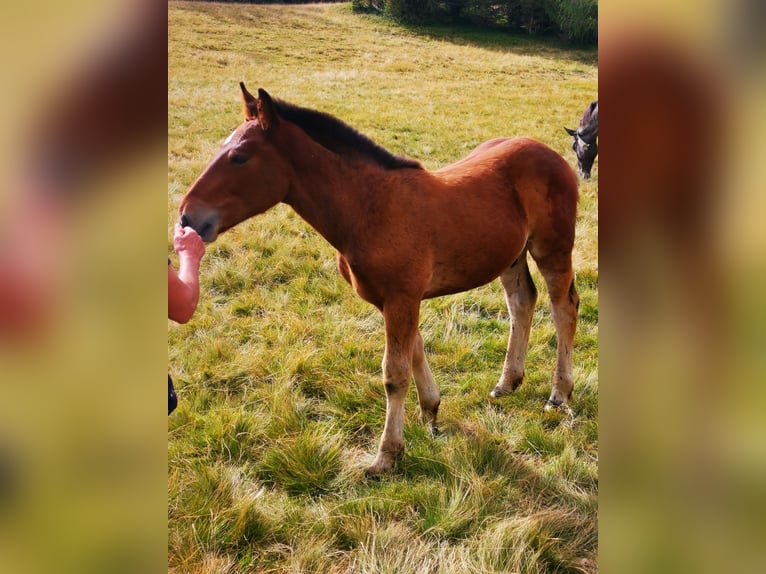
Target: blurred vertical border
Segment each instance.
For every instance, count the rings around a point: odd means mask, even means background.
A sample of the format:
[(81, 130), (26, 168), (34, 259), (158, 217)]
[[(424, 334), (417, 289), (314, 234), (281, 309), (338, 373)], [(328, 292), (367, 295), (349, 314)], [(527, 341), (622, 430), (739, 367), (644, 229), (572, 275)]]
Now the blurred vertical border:
[(0, 393), (0, 572), (153, 572), (166, 570), (166, 419), (164, 390), (166, 362), (166, 287), (163, 264), (167, 249), (166, 135), (167, 131), (166, 4), (152, 0), (43, 0), (32, 2), (6, 2), (0, 8), (0, 66), (4, 98), (0, 111)]
[(759, 141), (766, 127), (766, 4), (758, 0), (642, 1), (601, 0), (599, 14), (599, 89), (601, 128), (599, 147), (600, 381), (600, 567), (604, 572), (705, 573), (762, 571), (766, 559), (763, 541), (766, 537), (766, 418), (762, 413), (766, 367), (764, 282), (766, 275), (766, 196), (764, 151)]

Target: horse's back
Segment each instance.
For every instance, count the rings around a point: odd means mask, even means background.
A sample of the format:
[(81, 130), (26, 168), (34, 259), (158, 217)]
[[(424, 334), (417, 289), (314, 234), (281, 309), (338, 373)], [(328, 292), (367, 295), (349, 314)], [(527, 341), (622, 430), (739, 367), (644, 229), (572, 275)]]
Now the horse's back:
[(453, 163), (434, 171), (435, 175), (449, 178), (452, 176), (462, 176), (464, 171), (469, 170), (475, 174), (483, 170), (487, 163), (497, 157), (502, 157), (521, 144), (525, 142), (531, 142), (540, 143), (530, 138), (496, 138), (484, 142), (475, 147), (468, 155)]
[(432, 173), (444, 184), (446, 189), (461, 193), (485, 194), (498, 190), (520, 206), (527, 216), (538, 210), (532, 203), (543, 201), (556, 204), (556, 209), (570, 211), (575, 210), (578, 197), (578, 184), (576, 176), (568, 162), (552, 148), (532, 138), (520, 137), (516, 138), (498, 138), (482, 143), (464, 158)]
[(465, 157), (432, 173), (444, 177), (459, 175), (465, 170), (469, 170), (477, 176), (484, 172), (490, 172), (494, 169), (510, 169), (514, 173), (519, 174), (525, 169), (532, 169), (538, 172), (542, 167), (547, 171), (572, 171), (565, 159), (553, 149), (539, 141), (528, 137), (517, 137), (513, 138), (497, 138), (484, 142), (476, 147)]

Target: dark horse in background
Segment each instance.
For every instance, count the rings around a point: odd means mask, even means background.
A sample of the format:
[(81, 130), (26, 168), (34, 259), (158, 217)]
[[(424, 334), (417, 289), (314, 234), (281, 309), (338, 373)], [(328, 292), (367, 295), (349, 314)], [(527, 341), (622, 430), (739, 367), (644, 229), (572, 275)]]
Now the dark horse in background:
[(587, 107), (580, 121), (577, 129), (564, 128), (569, 135), (573, 136), (572, 148), (575, 152), (578, 162), (578, 171), (581, 177), (585, 179), (589, 179), (591, 175), (591, 169), (598, 153), (598, 99)]
[(418, 323), (421, 300), (475, 288), (500, 277), (510, 316), (510, 337), (502, 375), (490, 395), (497, 398), (521, 384), (537, 292), (528, 268), (527, 253), (533, 257), (547, 285), (557, 337), (557, 363), (547, 407), (561, 407), (571, 398), (573, 388), (572, 357), (578, 302), (571, 261), (578, 196), (578, 179), (566, 161), (556, 152), (531, 138), (495, 139), (480, 145), (464, 159), (436, 171), (426, 171), (418, 161), (394, 155), (332, 116), (272, 99), (263, 89), (255, 99), (240, 83), (246, 120), (227, 138), (215, 157), (187, 192), (179, 207), (181, 223), (195, 228), (207, 243), (229, 228), (282, 202), (288, 205), (337, 249), (338, 270), (360, 297), (377, 307), (384, 316), (385, 348), (382, 369), (387, 401), (385, 423), (377, 456), (367, 472), (372, 475), (388, 471), (403, 452), (404, 401), (412, 377), (415, 382), (422, 416), (434, 432), (440, 395), (427, 362)]

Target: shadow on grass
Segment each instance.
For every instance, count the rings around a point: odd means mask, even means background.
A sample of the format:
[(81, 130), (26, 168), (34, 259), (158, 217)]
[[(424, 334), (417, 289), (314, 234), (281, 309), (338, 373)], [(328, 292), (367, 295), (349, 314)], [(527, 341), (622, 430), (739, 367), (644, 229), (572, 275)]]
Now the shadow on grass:
[[(408, 32), (428, 39), (448, 42), (458, 45), (464, 45), (502, 52), (509, 52), (522, 55), (538, 55), (555, 54), (556, 58), (580, 63), (585, 65), (594, 66), (598, 64), (598, 46), (587, 46), (573, 45), (562, 39), (554, 36), (535, 36), (498, 29), (491, 29), (468, 23), (462, 23), (453, 25), (443, 24), (432, 24), (428, 25), (394, 21), (393, 25)], [(389, 22), (381, 16), (375, 16)]]

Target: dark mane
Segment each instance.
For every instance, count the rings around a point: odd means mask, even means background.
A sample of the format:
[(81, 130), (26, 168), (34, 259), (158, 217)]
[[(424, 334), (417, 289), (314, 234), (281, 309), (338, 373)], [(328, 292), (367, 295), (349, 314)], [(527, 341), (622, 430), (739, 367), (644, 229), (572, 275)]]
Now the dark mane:
[(328, 114), (294, 105), (280, 100), (274, 100), (274, 104), (280, 117), (297, 125), (312, 139), (326, 148), (344, 157), (357, 157), (370, 159), (386, 169), (416, 168), (423, 169), (419, 161), (393, 154), (340, 120)]

